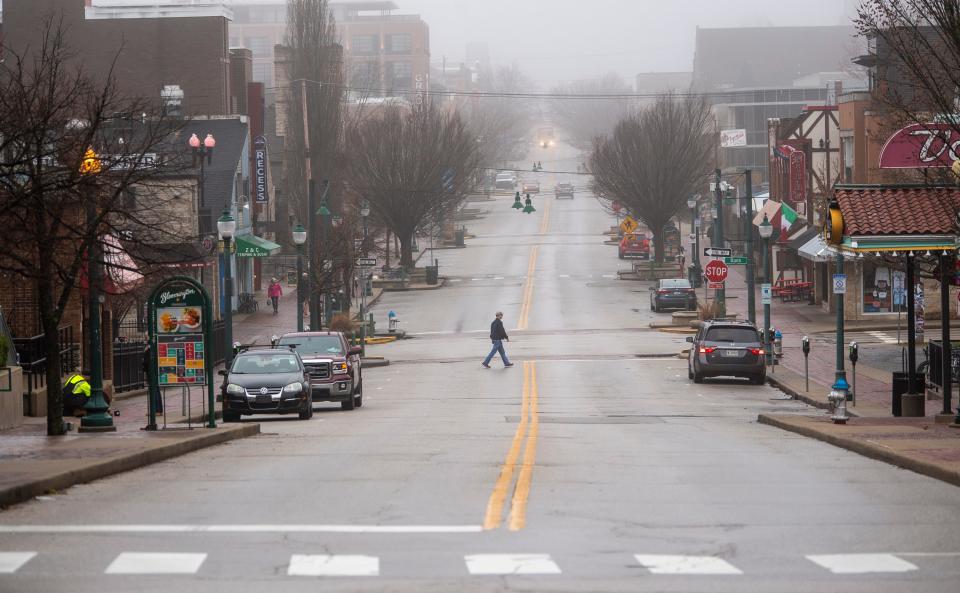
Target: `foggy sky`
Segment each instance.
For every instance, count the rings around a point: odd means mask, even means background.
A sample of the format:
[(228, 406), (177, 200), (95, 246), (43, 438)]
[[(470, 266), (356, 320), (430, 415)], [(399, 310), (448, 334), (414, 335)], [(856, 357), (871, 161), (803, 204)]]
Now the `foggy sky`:
[(545, 90), (559, 81), (590, 77), (612, 71), (617, 72), (632, 86), (635, 73), (652, 71), (689, 71), (692, 67), (696, 27), (848, 25), (856, 0), (805, 0), (801, 3), (764, 0), (394, 0), (400, 8), (397, 13), (419, 13), (431, 28), (431, 61), (438, 64), (445, 55), (449, 64), (463, 61), (466, 42), (483, 40), (489, 43), (492, 62), (507, 64), (515, 62)]

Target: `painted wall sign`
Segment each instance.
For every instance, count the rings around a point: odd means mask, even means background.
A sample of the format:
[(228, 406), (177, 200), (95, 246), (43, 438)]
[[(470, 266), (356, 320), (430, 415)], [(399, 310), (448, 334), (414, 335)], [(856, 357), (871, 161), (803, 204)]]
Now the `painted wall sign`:
[(261, 135), (256, 137), (254, 141), (254, 188), (255, 202), (259, 204), (264, 204), (268, 202), (266, 167), (267, 157), (267, 147), (265, 137)]
[(732, 130), (724, 130), (720, 132), (720, 137), (721, 147), (725, 148), (730, 147), (742, 147), (747, 146), (747, 138), (745, 129), (734, 129)]
[(948, 123), (928, 123), (926, 124), (913, 124), (898, 131), (889, 138), (880, 153), (880, 169), (915, 168), (934, 168), (951, 167), (960, 154), (960, 130)]

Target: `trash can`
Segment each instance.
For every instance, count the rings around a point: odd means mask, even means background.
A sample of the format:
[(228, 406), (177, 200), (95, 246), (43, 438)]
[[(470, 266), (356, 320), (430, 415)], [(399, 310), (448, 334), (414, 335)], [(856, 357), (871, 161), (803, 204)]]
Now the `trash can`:
[(455, 232), (455, 243), (456, 247), (465, 247), (465, 229), (457, 229)]
[(426, 266), (425, 270), (426, 282), (427, 285), (438, 285), (438, 266), (434, 265), (430, 266)]
[[(897, 417), (902, 417), (902, 396), (909, 390), (908, 376), (908, 372), (892, 372), (892, 416)], [(915, 386), (919, 387), (921, 393), (923, 393), (924, 387), (924, 374), (920, 373), (915, 373)]]

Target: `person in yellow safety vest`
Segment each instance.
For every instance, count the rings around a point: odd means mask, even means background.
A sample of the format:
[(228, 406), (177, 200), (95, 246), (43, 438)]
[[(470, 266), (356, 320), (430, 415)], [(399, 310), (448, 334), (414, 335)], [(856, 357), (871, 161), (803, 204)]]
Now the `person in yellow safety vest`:
[(78, 411), (83, 410), (86, 403), (91, 395), (91, 386), (85, 377), (80, 372), (75, 372), (68, 378), (63, 387), (62, 393), (63, 403), (63, 414), (66, 416), (75, 415)]

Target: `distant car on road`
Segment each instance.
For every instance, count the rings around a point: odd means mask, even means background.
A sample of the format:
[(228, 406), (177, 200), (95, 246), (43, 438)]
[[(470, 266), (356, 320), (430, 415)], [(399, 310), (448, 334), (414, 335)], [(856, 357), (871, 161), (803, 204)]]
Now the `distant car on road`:
[(620, 259), (635, 258), (650, 260), (650, 240), (642, 233), (627, 233), (621, 240), (618, 247), (618, 255)]
[(567, 196), (572, 199), (574, 198), (574, 187), (572, 183), (565, 182), (555, 185), (555, 198), (559, 199), (560, 197)]
[(495, 181), (495, 189), (506, 189), (513, 190), (516, 186), (517, 182), (517, 178), (515, 174), (510, 172), (502, 172), (497, 174)]
[(540, 185), (539, 181), (531, 181), (527, 182), (524, 182), (522, 186), (522, 193), (526, 194), (527, 193), (535, 194), (540, 192)]
[(362, 405), (363, 386), (360, 354), (361, 350), (360, 346), (351, 347), (341, 332), (299, 332), (284, 334), (278, 340), (278, 346), (293, 348), (302, 359), (307, 371), (313, 402), (340, 402), (342, 410), (351, 410)]
[(745, 377), (755, 384), (762, 385), (765, 381), (765, 352), (757, 329), (752, 323), (745, 321), (719, 320), (704, 321), (696, 336), (686, 338), (691, 344), (690, 355), (688, 361), (688, 377), (696, 383), (702, 383), (704, 378), (723, 376)]
[(263, 348), (242, 350), (236, 355), (229, 370), (219, 372), (225, 378), (220, 390), (223, 405), (222, 416), (224, 422), (238, 422), (242, 415), (298, 413), (301, 420), (312, 418), (313, 407), (309, 397), (309, 385), (305, 366), (297, 352), (287, 348)]
[(697, 298), (695, 290), (687, 279), (662, 279), (657, 281), (656, 285), (650, 287), (650, 310), (657, 312), (669, 308), (693, 311), (697, 310)]

